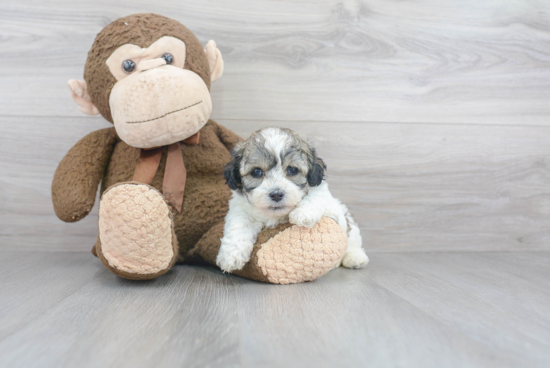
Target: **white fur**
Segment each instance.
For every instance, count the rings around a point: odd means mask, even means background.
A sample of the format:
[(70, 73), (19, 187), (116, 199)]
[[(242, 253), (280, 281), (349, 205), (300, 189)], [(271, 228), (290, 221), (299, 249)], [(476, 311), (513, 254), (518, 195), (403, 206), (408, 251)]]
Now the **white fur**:
[[(217, 264), (223, 271), (228, 272), (242, 269), (249, 259), (258, 235), (264, 227), (273, 227), (279, 224), (289, 222), (298, 226), (310, 228), (319, 222), (323, 216), (334, 219), (341, 227), (347, 230), (348, 238), (348, 246), (340, 265), (349, 268), (363, 268), (369, 260), (362, 247), (362, 241), (359, 228), (349, 213), (347, 207), (337, 199), (333, 197), (328, 188), (328, 184), (324, 180), (319, 186), (300, 188), (285, 176), (279, 157), (289, 142), (286, 135), (275, 127), (263, 130), (262, 135), (266, 138), (265, 147), (276, 157), (278, 162), (277, 166), (268, 171), (260, 185), (247, 194), (235, 190), (229, 203), (229, 211), (225, 218), (224, 236), (221, 240), (221, 245), (217, 258)], [(282, 190), (285, 194), (282, 201), (275, 203), (270, 198), (268, 194), (275, 190)]]

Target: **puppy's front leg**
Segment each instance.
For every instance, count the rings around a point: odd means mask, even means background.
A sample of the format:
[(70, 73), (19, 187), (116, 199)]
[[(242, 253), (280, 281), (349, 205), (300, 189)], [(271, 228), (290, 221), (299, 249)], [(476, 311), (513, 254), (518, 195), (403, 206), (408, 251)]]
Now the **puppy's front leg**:
[(319, 222), (323, 216), (327, 215), (327, 209), (332, 206), (332, 195), (328, 189), (328, 185), (323, 181), (319, 186), (311, 188), (309, 192), (289, 214), (289, 222), (299, 226), (310, 228)]
[(258, 234), (262, 228), (262, 224), (251, 222), (244, 212), (238, 211), (230, 211), (225, 219), (224, 236), (221, 240), (221, 246), (216, 261), (217, 265), (225, 272), (230, 272), (242, 269), (249, 260), (255, 242)]

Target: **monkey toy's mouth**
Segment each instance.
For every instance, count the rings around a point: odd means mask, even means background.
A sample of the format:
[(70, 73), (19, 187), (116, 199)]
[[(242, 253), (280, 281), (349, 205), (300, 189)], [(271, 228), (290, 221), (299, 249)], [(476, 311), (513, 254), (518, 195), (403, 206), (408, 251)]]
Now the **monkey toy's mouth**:
[(131, 121), (125, 123), (127, 124), (137, 124), (151, 122), (165, 117), (172, 114), (185, 110), (198, 105), (202, 103), (204, 101), (200, 101), (195, 103), (176, 110), (166, 113), (165, 114), (158, 117), (146, 120), (140, 121)]
[(165, 65), (134, 76), (130, 76), (118, 82), (113, 88), (109, 102), (113, 119), (117, 133), (124, 142), (133, 147), (140, 148), (149, 148), (167, 145), (184, 140), (195, 134), (208, 122), (212, 109), (212, 104), (208, 88), (200, 76), (188, 70)]

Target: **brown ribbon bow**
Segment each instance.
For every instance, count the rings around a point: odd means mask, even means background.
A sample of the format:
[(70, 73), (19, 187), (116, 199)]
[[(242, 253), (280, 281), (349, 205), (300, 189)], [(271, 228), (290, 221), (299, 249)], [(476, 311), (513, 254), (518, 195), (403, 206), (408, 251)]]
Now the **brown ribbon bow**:
[[(179, 142), (172, 144), (168, 145), (168, 150), (162, 189), (163, 194), (168, 203), (174, 207), (180, 213), (182, 208), (187, 173), (181, 152)], [(133, 180), (150, 185), (153, 181), (159, 166), (162, 155), (163, 146), (151, 149), (142, 149), (139, 159), (134, 172)], [(181, 142), (186, 144), (195, 145), (199, 143), (200, 131)]]

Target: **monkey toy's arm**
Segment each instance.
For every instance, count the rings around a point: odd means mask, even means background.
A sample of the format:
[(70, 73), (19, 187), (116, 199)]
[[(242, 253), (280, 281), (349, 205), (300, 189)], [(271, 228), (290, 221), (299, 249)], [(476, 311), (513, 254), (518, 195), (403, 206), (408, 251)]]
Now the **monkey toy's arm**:
[(114, 128), (107, 128), (90, 133), (73, 146), (60, 163), (54, 175), (52, 186), (52, 199), (56, 215), (65, 222), (75, 222), (86, 216), (91, 210), (94, 204), (98, 186), (104, 174), (105, 169), (110, 159), (114, 146), (118, 139)]

